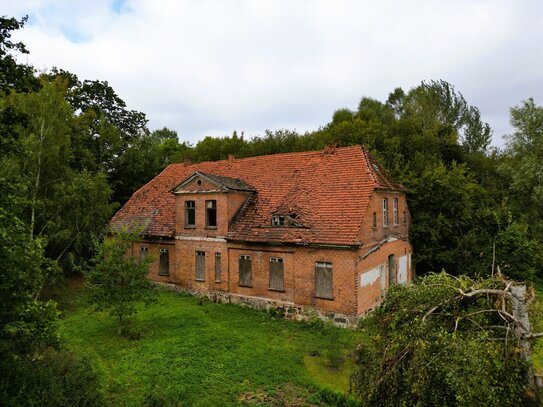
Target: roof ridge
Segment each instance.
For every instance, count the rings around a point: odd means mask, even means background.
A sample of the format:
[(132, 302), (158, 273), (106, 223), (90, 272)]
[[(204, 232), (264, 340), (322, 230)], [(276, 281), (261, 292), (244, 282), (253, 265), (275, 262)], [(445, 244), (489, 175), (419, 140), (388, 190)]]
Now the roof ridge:
[[(245, 157), (234, 158), (234, 161), (227, 159), (214, 160), (202, 161), (200, 162), (187, 164), (182, 162), (178, 163), (173, 163), (169, 164), (166, 168), (173, 166), (178, 166), (180, 165), (185, 167), (196, 166), (209, 163), (229, 162), (229, 163), (242, 161), (259, 158), (268, 157), (273, 157), (291, 155), (302, 155), (307, 154), (317, 155), (321, 154), (326, 151), (327, 147), (317, 150), (312, 150), (296, 151), (275, 153), (258, 155), (253, 156)], [(334, 151), (352, 149), (356, 149), (360, 148), (364, 149), (364, 147), (360, 145), (354, 145), (348, 146), (335, 147)]]

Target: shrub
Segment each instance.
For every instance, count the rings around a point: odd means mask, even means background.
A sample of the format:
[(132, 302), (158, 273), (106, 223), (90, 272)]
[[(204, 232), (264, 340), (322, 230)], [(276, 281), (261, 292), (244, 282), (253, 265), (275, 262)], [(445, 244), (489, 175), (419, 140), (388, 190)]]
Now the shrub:
[(69, 352), (49, 349), (39, 360), (21, 360), (8, 363), (3, 362), (0, 368), (0, 405), (15, 406), (101, 406), (105, 403), (98, 375), (88, 359), (80, 358)]

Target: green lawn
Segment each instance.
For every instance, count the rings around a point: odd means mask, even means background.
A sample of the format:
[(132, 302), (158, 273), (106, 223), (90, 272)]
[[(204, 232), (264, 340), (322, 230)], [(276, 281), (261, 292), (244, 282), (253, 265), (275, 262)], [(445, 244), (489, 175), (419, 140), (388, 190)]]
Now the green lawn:
[[(158, 303), (142, 309), (133, 320), (130, 329), (136, 337), (142, 333), (140, 340), (117, 336), (114, 318), (102, 313), (93, 313), (78, 300), (65, 313), (59, 325), (63, 346), (76, 353), (90, 358), (103, 379), (108, 399), (112, 405), (141, 405), (144, 400), (157, 402), (156, 405), (183, 400), (179, 405), (230, 405), (243, 404), (270, 405), (302, 405), (306, 402), (317, 404), (319, 389), (326, 388), (339, 392), (348, 391), (348, 378), (354, 366), (351, 355), (355, 347), (363, 338), (359, 332), (326, 326), (274, 319), (265, 312), (237, 306), (211, 303), (181, 293), (159, 290)], [(329, 364), (329, 359), (335, 359), (336, 363)]]

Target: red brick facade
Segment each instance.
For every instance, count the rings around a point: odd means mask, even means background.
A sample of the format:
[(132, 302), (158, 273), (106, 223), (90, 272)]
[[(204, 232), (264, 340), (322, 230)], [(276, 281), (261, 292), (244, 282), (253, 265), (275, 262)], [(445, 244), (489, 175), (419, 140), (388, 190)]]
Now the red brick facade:
[[(197, 164), (189, 168), (177, 166), (177, 178), (169, 168), (136, 193), (113, 219), (112, 225), (136, 223), (145, 227), (147, 237), (133, 247), (133, 255), (139, 255), (143, 251), (154, 258), (149, 277), (155, 281), (174, 284), (193, 291), (228, 293), (235, 296), (252, 297), (352, 316), (362, 314), (378, 304), (390, 284), (408, 282), (412, 279), (411, 260), (411, 246), (408, 241), (409, 215), (403, 187), (391, 181), (368, 153), (359, 146), (318, 152), (286, 154), (235, 160), (236, 166), (230, 161)], [(161, 249), (164, 263), (167, 249), (167, 275), (160, 275)], [(187, 205), (194, 209), (194, 223), (188, 222)], [(317, 277), (327, 294), (318, 296)], [(272, 218), (278, 217), (287, 223), (273, 226)], [(270, 167), (267, 173), (255, 167), (265, 164)], [(284, 162), (284, 167), (274, 167), (274, 162)], [(320, 166), (334, 166), (322, 173)], [(206, 208), (212, 205), (216, 212), (208, 213)], [(145, 219), (143, 212), (153, 215)], [(331, 288), (327, 285), (331, 277)]]

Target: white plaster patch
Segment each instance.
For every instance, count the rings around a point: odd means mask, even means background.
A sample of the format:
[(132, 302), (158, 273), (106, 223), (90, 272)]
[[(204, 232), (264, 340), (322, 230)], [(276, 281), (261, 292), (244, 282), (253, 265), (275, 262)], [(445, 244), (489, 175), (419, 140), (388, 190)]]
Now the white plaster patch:
[(380, 275), (379, 269), (378, 267), (369, 270), (361, 274), (360, 279), (360, 284), (362, 287), (365, 286), (373, 284), (373, 283), (379, 279)]
[(403, 284), (407, 283), (407, 274), (408, 256), (403, 256), (399, 258), (398, 283)]

